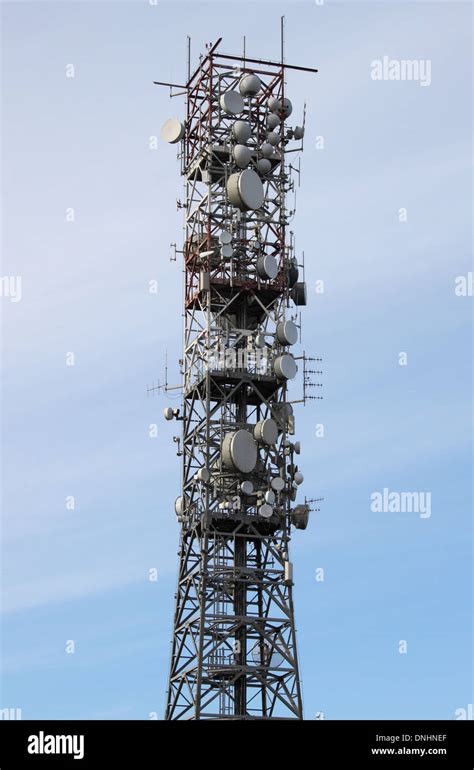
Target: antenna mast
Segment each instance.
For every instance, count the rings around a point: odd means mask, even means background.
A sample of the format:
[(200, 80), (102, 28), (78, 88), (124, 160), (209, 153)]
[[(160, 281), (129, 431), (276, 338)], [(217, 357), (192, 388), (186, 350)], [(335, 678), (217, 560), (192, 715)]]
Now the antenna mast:
[[(299, 337), (298, 310), (306, 304), (306, 286), (301, 275), (289, 227), (292, 211), (285, 201), (295, 186), (286, 153), (300, 150), (305, 127), (288, 124), (294, 108), (284, 92), (286, 70), (317, 72), (312, 68), (287, 65), (284, 60), (284, 21), (281, 17), (281, 62), (249, 58), (244, 37), (242, 56), (220, 54), (219, 41), (208, 47), (196, 70), (191, 73), (189, 36), (187, 84), (172, 86), (182, 90), (186, 99), (183, 120), (169, 119), (162, 128), (162, 139), (177, 146), (185, 183), (183, 256), (185, 280), (181, 408), (165, 408), (165, 418), (181, 420), (182, 438), (174, 437), (182, 463), (181, 489), (174, 505), (180, 528), (179, 572), (166, 711), (167, 720), (188, 719), (303, 719), (293, 606), (293, 570), (288, 546), (294, 529), (306, 529), (311, 503), (296, 503), (303, 476), (297, 463), (301, 445), (294, 438), (296, 427), (288, 388), (298, 369), (294, 349)], [(302, 380), (309, 387), (307, 371)]]

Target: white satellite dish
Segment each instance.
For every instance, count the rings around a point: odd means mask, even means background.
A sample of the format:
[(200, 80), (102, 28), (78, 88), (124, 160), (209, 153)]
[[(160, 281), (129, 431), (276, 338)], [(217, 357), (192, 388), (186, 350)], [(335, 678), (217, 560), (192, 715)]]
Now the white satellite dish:
[(267, 117), (267, 128), (271, 131), (272, 131), (277, 128), (280, 123), (280, 119), (279, 118), (276, 114), (272, 113), (270, 113)]
[(241, 168), (246, 168), (250, 162), (252, 154), (252, 151), (246, 146), (242, 144), (237, 144), (233, 150), (233, 156), (236, 164)]
[(273, 280), (278, 273), (278, 263), (273, 255), (260, 255), (257, 260), (256, 266), (257, 274), (264, 280)]
[(272, 506), (266, 503), (263, 503), (258, 509), (258, 513), (261, 517), (266, 518), (270, 518), (273, 514), (273, 510)]
[(294, 475), (294, 480), (297, 485), (303, 484), (304, 478), (303, 474), (299, 471), (297, 471)]
[(224, 464), (229, 468), (237, 470), (243, 473), (248, 473), (252, 471), (256, 465), (258, 452), (256, 442), (250, 433), (242, 428), (234, 432), (227, 433), (222, 444), (222, 459)]
[(163, 410), (164, 418), (169, 421), (173, 419), (174, 415), (173, 414), (173, 409), (170, 407), (165, 407)]
[(273, 154), (274, 150), (273, 146), (269, 143), (268, 142), (264, 142), (261, 146), (261, 152), (263, 156), (265, 159), (269, 159)]
[(267, 503), (272, 506), (275, 502), (275, 494), (273, 490), (267, 490), (264, 496), (266, 504)]
[(169, 118), (163, 125), (161, 129), (161, 136), (162, 140), (172, 144), (179, 142), (183, 138), (185, 131), (185, 125), (175, 118)]
[(297, 371), (297, 365), (292, 355), (288, 354), (284, 354), (277, 357), (274, 362), (274, 368), (277, 378), (281, 380), (289, 380), (295, 378)]
[(270, 446), (276, 443), (278, 436), (278, 428), (276, 423), (272, 418), (268, 419), (260, 420), (256, 425), (254, 429), (254, 436), (257, 442)]
[(261, 89), (261, 82), (258, 76), (252, 73), (250, 73), (243, 76), (240, 81), (239, 86), (240, 93), (244, 96), (254, 96), (258, 94)]
[(303, 127), (296, 126), (293, 131), (294, 139), (299, 140), (303, 138), (305, 132)]
[(274, 147), (277, 146), (280, 141), (280, 135), (274, 132), (269, 132), (267, 135), (267, 143), (268, 143)]
[(232, 115), (236, 115), (243, 111), (244, 107), (244, 101), (242, 97), (238, 92), (234, 91), (229, 91), (221, 95), (220, 100), (220, 105), (222, 110), (227, 114)]
[(278, 322), (276, 329), (276, 335), (279, 342), (283, 345), (293, 345), (297, 342), (298, 338), (298, 328), (294, 322), (290, 320), (286, 320)]
[(248, 141), (251, 136), (251, 128), (249, 123), (242, 120), (238, 120), (233, 123), (232, 129), (232, 133), (235, 139), (240, 143), (244, 144)]
[(196, 475), (199, 481), (206, 483), (208, 482), (210, 478), (210, 473), (207, 467), (201, 467), (198, 471)]
[(219, 240), (222, 245), (230, 244), (232, 240), (232, 235), (229, 231), (223, 230), (222, 230), (219, 235)]
[(255, 210), (260, 208), (264, 201), (264, 191), (262, 182), (257, 173), (250, 169), (245, 169), (244, 171), (232, 174), (229, 178), (226, 186), (228, 198), (233, 205), (242, 211)]
[(273, 113), (279, 113), (281, 110), (282, 105), (281, 104), (280, 100), (274, 97), (270, 97), (267, 104), (269, 111)]
[(271, 170), (271, 161), (265, 158), (261, 158), (263, 159), (258, 160), (256, 165), (258, 172), (264, 175), (268, 174)]
[(240, 491), (245, 495), (250, 495), (253, 493), (254, 489), (252, 482), (248, 480), (244, 480), (240, 485)]
[(279, 492), (283, 490), (285, 486), (285, 482), (284, 482), (283, 478), (279, 477), (274, 477), (271, 482), (271, 486), (274, 491)]
[(221, 256), (226, 259), (228, 259), (232, 257), (234, 252), (232, 245), (228, 244), (223, 244), (221, 247)]

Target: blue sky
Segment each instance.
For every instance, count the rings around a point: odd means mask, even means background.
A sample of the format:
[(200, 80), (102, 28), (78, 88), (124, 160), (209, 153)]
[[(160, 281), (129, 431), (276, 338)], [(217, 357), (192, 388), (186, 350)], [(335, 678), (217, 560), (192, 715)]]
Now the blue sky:
[[(279, 57), (279, 15), (286, 14), (286, 61), (319, 68), (319, 75), (290, 74), (287, 87), (297, 118), (307, 102), (307, 124), (295, 228), (298, 249), (305, 252), (310, 302), (303, 315), (303, 346), (309, 354), (323, 357), (324, 401), (314, 401), (296, 414), (307, 496), (325, 498), (306, 531), (294, 534), (295, 603), (306, 719), (322, 710), (327, 718), (454, 718), (455, 710), (472, 702), (472, 297), (455, 296), (455, 278), (471, 271), (471, 8), (463, 2), (294, 3), (94, 2), (2, 2), (3, 186), (2, 275), (22, 276), (22, 302), (2, 298), (2, 672), (1, 707), (21, 708), (24, 718), (147, 719), (151, 711), (163, 715), (179, 540), (172, 502), (179, 492), (179, 466), (170, 426), (160, 418), (166, 397), (146, 398), (146, 386), (162, 374), (166, 349), (171, 363), (180, 356), (181, 267), (169, 262), (170, 244), (181, 238), (181, 219), (174, 202), (182, 190), (174, 147), (148, 148), (166, 118), (183, 108), (151, 81), (184, 79), (186, 34), (192, 34), (194, 62), (206, 43), (223, 36), (222, 52), (240, 52), (244, 33), (249, 55)], [(432, 492), (432, 516), (424, 520), (414, 513), (372, 513), (370, 495), (383, 489)], [(432, 83), (372, 81), (371, 62), (384, 56), (432, 61)], [(147, 436), (150, 423), (158, 423), (158, 438)], [(66, 496), (75, 496), (76, 510), (66, 510)], [(324, 280), (325, 294), (315, 294), (315, 281)], [(149, 280), (158, 280), (157, 295), (148, 293)], [(399, 366), (399, 352), (407, 352), (408, 366)], [(318, 423), (325, 424), (325, 437), (314, 436)], [(67, 64), (75, 65), (75, 78), (65, 77)], [(66, 353), (75, 353), (75, 366), (66, 366)], [(324, 568), (324, 583), (314, 580), (317, 568)], [(70, 639), (77, 645), (72, 656), (64, 651)], [(155, 584), (147, 579), (151, 567), (159, 572)], [(70, 206), (75, 210), (75, 223), (65, 221)], [(407, 209), (407, 222), (399, 222), (399, 208)], [(407, 641), (407, 654), (399, 654), (399, 640)]]

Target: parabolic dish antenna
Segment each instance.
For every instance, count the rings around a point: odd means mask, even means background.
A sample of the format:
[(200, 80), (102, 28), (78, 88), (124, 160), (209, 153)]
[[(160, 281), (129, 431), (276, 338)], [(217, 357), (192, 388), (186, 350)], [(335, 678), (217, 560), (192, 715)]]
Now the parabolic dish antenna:
[(243, 473), (250, 473), (254, 468), (257, 461), (257, 446), (255, 440), (249, 432), (243, 429), (228, 433), (225, 437), (222, 446), (222, 458), (224, 463), (227, 467), (235, 469)]
[(258, 509), (258, 513), (261, 517), (265, 518), (269, 518), (273, 515), (273, 510), (272, 506), (266, 503), (263, 503)]
[(236, 91), (229, 91), (221, 95), (220, 100), (220, 104), (221, 108), (226, 114), (233, 115), (239, 114), (244, 108), (244, 102), (242, 96)]
[(296, 126), (293, 131), (294, 138), (297, 140), (303, 139), (304, 135), (304, 128), (302, 127)]
[(273, 154), (274, 150), (273, 146), (269, 143), (268, 142), (264, 142), (261, 146), (261, 152), (264, 158), (266, 159), (270, 158)]
[(276, 422), (272, 419), (265, 419), (258, 422), (257, 423), (254, 430), (254, 436), (257, 442), (265, 444), (269, 446), (273, 445), (276, 443), (278, 436), (278, 428)]
[(278, 99), (274, 97), (270, 97), (268, 101), (268, 108), (270, 112), (275, 113), (279, 113), (281, 109), (281, 103)]
[(258, 94), (261, 88), (261, 82), (258, 76), (252, 73), (250, 73), (243, 76), (240, 81), (239, 86), (240, 93), (244, 96), (254, 96)]
[(251, 135), (251, 128), (249, 123), (245, 121), (241, 120), (236, 120), (232, 127), (232, 132), (235, 138), (238, 142), (243, 144), (248, 141)]
[(244, 480), (240, 485), (240, 491), (245, 495), (250, 495), (253, 493), (254, 489), (253, 484), (252, 482), (248, 480)]
[(283, 490), (285, 486), (285, 483), (282, 477), (276, 477), (272, 479), (271, 484), (272, 489), (278, 492)]
[(261, 158), (263, 159), (258, 160), (256, 165), (257, 167), (258, 172), (262, 174), (268, 174), (271, 170), (271, 161), (265, 158)]
[(294, 322), (290, 320), (286, 320), (278, 322), (276, 329), (276, 335), (279, 342), (284, 345), (293, 345), (297, 342), (298, 338), (298, 328)]
[(295, 304), (299, 306), (305, 306), (307, 303), (307, 291), (305, 282), (296, 282), (293, 287), (291, 292), (291, 296)]
[(228, 259), (232, 257), (234, 252), (232, 245), (228, 244), (223, 244), (221, 247), (221, 256), (224, 258)]
[(284, 98), (282, 103), (282, 107), (281, 108), (283, 112), (285, 117), (289, 117), (291, 114), (293, 110), (292, 104), (290, 100), (286, 98)]
[(252, 153), (250, 149), (245, 145), (241, 144), (237, 144), (233, 150), (233, 156), (236, 164), (241, 168), (246, 168), (250, 162)]
[(273, 280), (276, 276), (278, 272), (278, 263), (273, 255), (260, 255), (257, 260), (256, 267), (257, 272), (260, 278), (264, 280)]
[(175, 503), (175, 511), (177, 515), (178, 516), (182, 516), (184, 513), (187, 502), (183, 496), (180, 496), (176, 498)]
[(283, 380), (289, 380), (295, 378), (297, 371), (297, 365), (292, 355), (288, 354), (283, 354), (275, 359), (274, 364), (274, 369), (278, 379)]
[(232, 235), (229, 231), (223, 230), (222, 230), (219, 235), (219, 240), (222, 245), (230, 244), (232, 240)]
[(264, 201), (264, 191), (262, 182), (257, 173), (250, 169), (245, 169), (244, 171), (232, 174), (228, 179), (226, 188), (229, 200), (234, 206), (243, 211), (260, 209)]
[(179, 142), (183, 138), (185, 130), (184, 124), (175, 118), (169, 118), (164, 124), (161, 129), (161, 138), (165, 141), (172, 144)]
[(275, 114), (274, 113), (270, 113), (267, 117), (267, 128), (271, 131), (273, 131), (279, 125), (280, 121), (279, 117)]

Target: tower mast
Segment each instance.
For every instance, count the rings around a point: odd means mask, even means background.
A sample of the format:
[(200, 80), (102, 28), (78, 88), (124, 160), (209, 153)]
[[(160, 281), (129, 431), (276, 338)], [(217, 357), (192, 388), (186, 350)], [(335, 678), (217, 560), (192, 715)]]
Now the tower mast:
[(296, 503), (297, 490), (303, 479), (296, 462), (300, 444), (294, 441), (295, 423), (287, 385), (298, 369), (293, 351), (299, 337), (299, 307), (306, 304), (306, 291), (288, 228), (291, 213), (286, 198), (293, 189), (292, 168), (285, 160), (286, 153), (301, 151), (305, 125), (289, 127), (292, 106), (285, 93), (285, 72), (289, 69), (312, 72), (316, 69), (287, 65), (283, 57), (283, 21), (280, 63), (218, 53), (219, 41), (210, 47), (184, 85), (160, 83), (185, 94), (185, 119), (170, 119), (162, 128), (162, 139), (178, 145), (185, 186), (183, 393), (181, 409), (165, 408), (165, 417), (182, 421), (182, 488), (175, 505), (180, 528), (179, 569), (166, 712), (166, 719), (303, 719), (293, 606), (293, 580), (289, 549), (292, 527), (307, 528), (309, 505)]

